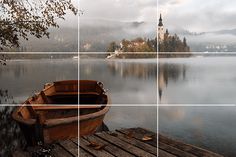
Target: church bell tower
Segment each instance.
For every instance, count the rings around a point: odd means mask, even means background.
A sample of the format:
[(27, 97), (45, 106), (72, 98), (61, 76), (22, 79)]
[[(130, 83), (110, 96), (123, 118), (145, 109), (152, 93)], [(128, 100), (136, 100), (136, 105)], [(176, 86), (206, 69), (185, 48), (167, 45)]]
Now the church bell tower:
[(165, 31), (164, 33), (164, 27), (162, 21), (162, 17), (160, 13), (160, 15), (158, 27), (158, 41), (161, 42), (164, 40), (164, 35)]

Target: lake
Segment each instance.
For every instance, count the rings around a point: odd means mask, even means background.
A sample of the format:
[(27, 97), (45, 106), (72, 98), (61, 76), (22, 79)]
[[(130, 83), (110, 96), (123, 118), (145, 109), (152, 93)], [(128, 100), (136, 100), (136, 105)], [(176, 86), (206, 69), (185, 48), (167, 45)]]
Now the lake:
[[(110, 130), (113, 130), (118, 128), (139, 127), (143, 127), (151, 130), (157, 133), (157, 106), (155, 106), (157, 99), (157, 65), (155, 60), (130, 60), (122, 61), (120, 60), (108, 62), (104, 60), (84, 60), (80, 62), (80, 79), (93, 79), (102, 81), (107, 89), (108, 88), (113, 103), (136, 103), (140, 105), (135, 107), (128, 104), (121, 106), (112, 105), (104, 120), (105, 123)], [(0, 73), (1, 91), (0, 98), (2, 105), (0, 108), (0, 156), (9, 157), (12, 151), (18, 148), (22, 148), (26, 143), (20, 129), (16, 123), (12, 118), (11, 114), (15, 106), (6, 106), (6, 104), (18, 104), (24, 101), (35, 92), (40, 91), (45, 83), (59, 80), (72, 79), (78, 79), (78, 60), (74, 59), (35, 59), (33, 60), (12, 60), (7, 62), (7, 66), (0, 66)], [(142, 106), (141, 103), (153, 103), (154, 106)], [(94, 71), (94, 75), (90, 74)]]
[(159, 103), (162, 104), (220, 104), (236, 104), (236, 95), (235, 97), (236, 89), (236, 57), (228, 57), (205, 57), (183, 58), (179, 58), (159, 59), (159, 70), (158, 74), (159, 96)]
[(18, 104), (24, 102), (28, 97), (33, 95), (34, 93), (42, 90), (45, 83), (49, 83), (54, 81), (61, 80), (73, 79), (78, 80), (78, 60), (74, 59), (35, 59), (31, 60), (13, 60), (7, 61), (7, 66), (0, 66), (0, 83), (1, 81), (0, 88), (0, 104), (11, 104), (13, 103)]
[(172, 138), (210, 150), (221, 154), (227, 157), (232, 157), (236, 156), (236, 122), (235, 124), (236, 118), (236, 107), (215, 107), (211, 106), (205, 107), (196, 106), (192, 107), (170, 106), (163, 106), (159, 108), (158, 118), (159, 128), (159, 132)]
[(103, 82), (104, 86), (108, 91), (112, 101), (112, 104), (120, 104), (118, 105), (127, 104), (157, 104), (157, 59), (116, 59), (112, 60), (98, 59), (80, 59), (80, 79), (85, 79), (97, 80)]

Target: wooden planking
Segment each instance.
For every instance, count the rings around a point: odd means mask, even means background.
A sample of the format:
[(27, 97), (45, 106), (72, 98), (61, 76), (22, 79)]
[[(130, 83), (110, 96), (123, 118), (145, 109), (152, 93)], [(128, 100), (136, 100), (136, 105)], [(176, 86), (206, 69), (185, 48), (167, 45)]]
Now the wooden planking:
[(160, 149), (158, 149), (158, 157), (178, 157), (165, 151)]
[(224, 157), (220, 155), (209, 151), (204, 149), (200, 148), (187, 144), (184, 143), (179, 141), (173, 140), (162, 135), (159, 135), (159, 142), (164, 143), (168, 145), (172, 146), (186, 152), (193, 154), (197, 156), (206, 157)]
[(80, 147), (81, 147), (86, 151), (92, 154), (97, 157), (114, 157), (113, 155), (109, 153), (104, 150), (96, 150), (88, 146), (90, 143), (84, 139), (82, 138), (80, 138)]
[(118, 130), (115, 131), (120, 132), (127, 135), (130, 134), (132, 134), (133, 137), (139, 140), (140, 140), (145, 136), (143, 135), (150, 136), (154, 139), (153, 140), (147, 141), (144, 142), (148, 144), (149, 144), (155, 147), (157, 147), (157, 134), (148, 130), (141, 128), (132, 128), (128, 129), (124, 129)]
[(59, 144), (70, 153), (75, 157), (79, 156), (78, 155), (78, 147), (75, 143), (70, 140), (66, 140), (64, 141), (60, 141)]
[(52, 149), (51, 153), (53, 157), (73, 157), (73, 155), (72, 155), (60, 146), (61, 145), (56, 144), (54, 148)]
[(161, 142), (159, 142), (158, 145), (159, 149), (161, 149), (167, 152), (177, 156), (184, 157), (198, 157), (194, 155), (187, 152), (183, 151), (171, 146)]
[(156, 157), (156, 156), (143, 150), (128, 143), (123, 141), (120, 139), (114, 136), (112, 136), (106, 133), (107, 132), (102, 132), (100, 133), (96, 133), (95, 135), (115, 145), (133, 154), (137, 156), (148, 157)]
[[(120, 132), (116, 132), (118, 138), (126, 142), (131, 144), (144, 150), (147, 152), (148, 152), (154, 155), (157, 155), (157, 148), (148, 144), (147, 144), (143, 141), (138, 140), (134, 138), (127, 138), (127, 135), (119, 133)], [(154, 140), (153, 138), (152, 140)]]
[(92, 135), (87, 137), (86, 136), (86, 140), (91, 141), (95, 141), (100, 144), (105, 145), (104, 150), (105, 150), (111, 154), (115, 156), (126, 157), (135, 157), (135, 156), (120, 148), (100, 138), (96, 136)]
[(71, 140), (71, 141), (78, 145), (78, 138), (74, 138), (72, 139)]
[(94, 157), (94, 156), (85, 151), (83, 148), (79, 148), (79, 157)]

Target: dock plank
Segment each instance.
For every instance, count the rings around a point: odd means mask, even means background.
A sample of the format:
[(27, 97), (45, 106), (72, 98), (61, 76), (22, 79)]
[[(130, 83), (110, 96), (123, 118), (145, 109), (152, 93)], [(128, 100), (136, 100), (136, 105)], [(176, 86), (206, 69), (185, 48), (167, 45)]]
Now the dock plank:
[(127, 135), (130, 134), (132, 134), (133, 137), (139, 140), (141, 140), (146, 134), (146, 136), (150, 136), (154, 139), (150, 141), (145, 141), (145, 143), (149, 144), (155, 147), (157, 147), (157, 134), (148, 130), (141, 128), (131, 128), (129, 129), (123, 129), (117, 130), (115, 131), (120, 132)]
[[(143, 141), (138, 140), (134, 138), (127, 138), (126, 135), (118, 132), (116, 132), (118, 138), (137, 147), (138, 147), (154, 155), (157, 155), (157, 148), (148, 144), (147, 144)], [(153, 140), (155, 139), (150, 139)]]
[(79, 148), (79, 156), (82, 157), (94, 157), (94, 156), (85, 151), (83, 148)]
[(133, 154), (137, 156), (148, 157), (156, 157), (156, 156), (143, 150), (128, 143), (123, 141), (120, 139), (114, 136), (112, 136), (106, 133), (107, 132), (103, 132), (101, 133), (96, 133), (95, 135), (115, 145)]
[(74, 138), (70, 140), (72, 141), (76, 144), (78, 145), (78, 138)]
[(72, 157), (74, 156), (69, 153), (59, 145), (57, 143), (53, 149), (52, 149), (51, 153), (53, 157)]
[(165, 143), (166, 144), (172, 146), (189, 153), (193, 154), (197, 156), (206, 157), (223, 157), (223, 156), (209, 151), (201, 148), (197, 147), (187, 144), (184, 143), (176, 140), (174, 140), (162, 135), (159, 135), (159, 142)]
[(135, 157), (135, 156), (131, 154), (126, 151), (125, 151), (118, 147), (104, 140), (103, 139), (93, 135), (91, 136), (85, 137), (88, 139), (86, 140), (92, 141), (96, 141), (98, 143), (105, 145), (104, 150), (105, 150), (113, 155), (119, 157), (117, 156), (124, 157), (122, 156), (127, 157)]
[(78, 147), (75, 143), (70, 140), (66, 140), (64, 141), (60, 141), (59, 144), (70, 153), (75, 157), (79, 156), (78, 155)]
[(109, 153), (104, 150), (96, 150), (88, 146), (89, 144), (90, 143), (83, 138), (80, 138), (80, 147), (81, 147), (85, 150), (97, 157), (114, 157), (113, 155)]
[(158, 149), (158, 157), (178, 157), (174, 155), (160, 149)]
[(158, 143), (159, 149), (161, 149), (169, 153), (177, 156), (186, 157), (197, 157), (197, 156), (184, 151), (180, 150), (176, 148), (161, 142)]

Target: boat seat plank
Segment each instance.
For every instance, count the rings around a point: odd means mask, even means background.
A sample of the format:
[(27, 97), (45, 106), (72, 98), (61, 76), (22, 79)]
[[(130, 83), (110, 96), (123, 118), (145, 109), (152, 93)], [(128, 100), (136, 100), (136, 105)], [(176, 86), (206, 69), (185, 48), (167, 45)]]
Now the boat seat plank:
[(116, 132), (114, 133), (118, 136), (115, 136), (122, 140), (133, 145), (142, 149), (145, 150), (145, 151), (150, 153), (154, 155), (157, 155), (157, 151), (156, 147), (150, 145), (145, 143), (144, 141), (141, 141), (134, 138), (127, 138), (127, 135), (122, 134), (118, 132)]
[(159, 149), (165, 150), (166, 151), (174, 155), (184, 157), (197, 157), (197, 156), (187, 152), (181, 150), (166, 144), (161, 142), (158, 142)]
[(159, 141), (161, 142), (177, 148), (181, 150), (185, 151), (198, 156), (202, 156), (215, 157), (222, 157), (222, 156), (217, 154), (204, 149), (200, 148), (187, 144), (184, 143), (176, 140), (173, 140), (167, 137), (160, 134), (159, 135)]
[(89, 91), (87, 92), (80, 92), (77, 94), (82, 95), (95, 95), (99, 96), (99, 93), (97, 92), (93, 92)]
[(96, 108), (100, 108), (104, 105), (96, 105), (93, 104), (89, 105), (79, 105), (79, 109), (87, 109)]
[(114, 136), (110, 135), (105, 132), (100, 132), (102, 133), (96, 133), (95, 135), (115, 145), (123, 149), (124, 149), (130, 153), (136, 155), (136, 156), (151, 157), (156, 157), (156, 155), (154, 155), (143, 150), (128, 143)]
[(51, 127), (59, 125), (64, 125), (72, 123), (77, 123), (78, 121), (78, 116), (76, 116), (74, 117), (61, 118), (53, 119), (49, 119), (45, 120), (44, 124), (46, 128), (47, 127)]
[(73, 95), (78, 95), (78, 92), (77, 91), (73, 92), (75, 91), (71, 92), (58, 92), (52, 93), (49, 95), (50, 94), (46, 94), (47, 97), (60, 96), (66, 95), (64, 96)]
[(64, 141), (60, 141), (59, 143), (63, 148), (64, 146), (64, 150), (65, 149), (72, 154), (73, 154), (73, 156), (77, 157), (78, 155), (78, 148), (76, 144), (70, 140), (66, 140)]
[(157, 147), (157, 134), (148, 130), (141, 128), (132, 128), (128, 129), (124, 129), (116, 130), (118, 132), (128, 135), (128, 134), (132, 134), (132, 135), (135, 139), (143, 141), (141, 140), (144, 136), (144, 135), (152, 137), (153, 140), (147, 141), (144, 142), (148, 144), (149, 144), (155, 147)]
[(87, 141), (92, 141), (100, 144), (105, 145), (104, 150), (105, 150), (111, 154), (114, 154), (112, 155), (119, 157), (117, 156), (124, 157), (135, 157), (135, 156), (127, 152), (116, 146), (115, 146), (108, 142), (96, 136), (92, 135), (87, 137), (86, 138)]
[(79, 109), (79, 106), (75, 105), (71, 106), (73, 105), (66, 105), (68, 106), (60, 105), (61, 106), (55, 105), (50, 106), (46, 105), (41, 105), (43, 106), (35, 106), (33, 107), (35, 111), (36, 110), (66, 110), (75, 109)]
[(84, 148), (83, 149), (97, 157), (114, 157), (113, 155), (109, 153), (104, 150), (96, 150), (89, 146), (87, 145), (91, 144), (86, 140), (82, 138), (80, 138), (80, 147)]

